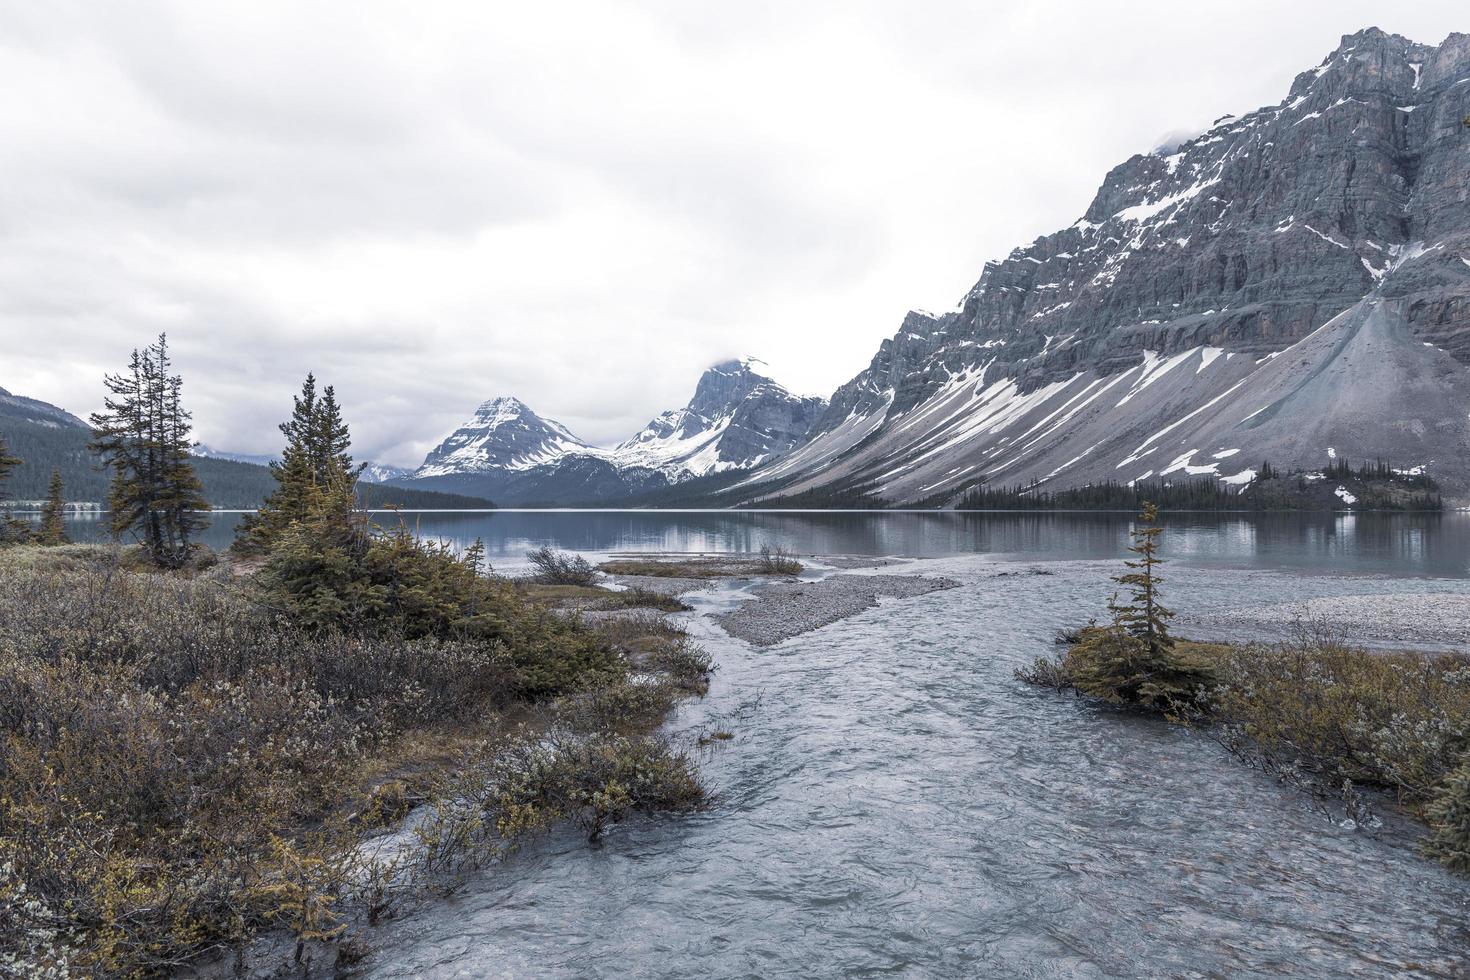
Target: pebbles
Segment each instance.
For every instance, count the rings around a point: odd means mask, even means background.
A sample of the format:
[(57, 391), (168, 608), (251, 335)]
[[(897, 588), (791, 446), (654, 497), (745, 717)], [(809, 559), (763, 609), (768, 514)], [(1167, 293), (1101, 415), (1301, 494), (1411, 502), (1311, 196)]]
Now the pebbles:
[(1470, 647), (1470, 595), (1441, 592), (1418, 592), (1316, 597), (1293, 603), (1263, 606), (1188, 617), (1187, 622), (1190, 627), (1241, 629), (1280, 635), (1282, 627), (1299, 620), (1323, 621), (1340, 630), (1350, 641), (1378, 646), (1435, 647)]
[(837, 575), (818, 581), (788, 580), (760, 585), (753, 590), (754, 598), (730, 612), (713, 617), (729, 634), (758, 646), (770, 646), (797, 635), (819, 628), (876, 605), (880, 597), (907, 598), (956, 587), (960, 584), (952, 579), (909, 575)]
[(911, 563), (910, 559), (898, 558), (863, 556), (813, 556), (813, 560), (836, 569), (861, 569), (887, 567)]

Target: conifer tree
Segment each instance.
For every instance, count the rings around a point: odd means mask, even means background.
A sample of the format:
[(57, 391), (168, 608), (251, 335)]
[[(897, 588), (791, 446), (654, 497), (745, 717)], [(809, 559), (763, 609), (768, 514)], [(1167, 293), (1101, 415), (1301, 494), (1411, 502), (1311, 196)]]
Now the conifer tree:
[(312, 443), (317, 482), (323, 486), (332, 486), (342, 481), (355, 483), (358, 470), (354, 470), (352, 457), (347, 452), (351, 444), (349, 429), (342, 417), (340, 406), (336, 400), (333, 385), (324, 388), (313, 424), (313, 438)]
[(1114, 616), (1111, 625), (1085, 627), (1063, 660), (1061, 670), (1066, 682), (1083, 693), (1112, 701), (1145, 706), (1179, 718), (1187, 717), (1196, 705), (1197, 699), (1214, 681), (1214, 667), (1196, 653), (1177, 648), (1166, 624), (1173, 614), (1158, 601), (1162, 578), (1155, 570), (1162, 560), (1158, 556), (1158, 538), (1163, 530), (1157, 524), (1157, 508), (1145, 502), (1139, 525), (1131, 533), (1133, 543), (1128, 551), (1139, 557), (1124, 561), (1129, 571), (1113, 579), (1129, 592), (1128, 601), (1120, 601), (1116, 593), (1108, 605)]
[(1446, 776), (1426, 810), (1426, 816), (1432, 831), (1423, 844), (1423, 849), (1427, 855), (1440, 861), (1454, 871), (1461, 874), (1470, 874), (1470, 759), (1465, 759)]
[(1130, 571), (1112, 579), (1130, 592), (1130, 601), (1119, 605), (1115, 596), (1109, 607), (1114, 616), (1115, 625), (1145, 645), (1150, 654), (1157, 655), (1174, 648), (1174, 641), (1168, 630), (1168, 621), (1175, 614), (1159, 602), (1159, 587), (1164, 580), (1154, 569), (1164, 561), (1158, 555), (1158, 539), (1162, 532), (1155, 503), (1144, 501), (1139, 526), (1131, 532), (1133, 542), (1128, 551), (1139, 557), (1123, 562)]
[(70, 543), (65, 530), (64, 519), (65, 506), (64, 485), (59, 469), (53, 468), (48, 488), (48, 494), (42, 511), (41, 524), (37, 537), (39, 543), (45, 545), (58, 545)]
[(11, 471), (22, 464), (23, 460), (11, 453), (4, 439), (0, 436), (0, 544), (9, 544), (22, 543), (28, 540), (30, 532), (29, 522), (13, 518), (4, 503), (8, 499), (5, 484)]
[(255, 515), (251, 515), (242, 525), (236, 544), (243, 551), (269, 550), (289, 527), (323, 517), (323, 511), (351, 512), (357, 473), (348, 454), (350, 435), (332, 386), (327, 386), (318, 396), (314, 374), (307, 374), (300, 394), (294, 397), (291, 417), (279, 427), (286, 440), (280, 461), (270, 465), (278, 486)]
[(114, 472), (108, 498), (113, 534), (133, 533), (155, 564), (170, 568), (182, 567), (190, 558), (193, 535), (207, 523), (198, 512), (209, 509), (190, 459), (191, 415), (181, 407), (182, 377), (173, 374), (165, 334), (153, 344), (133, 352), (127, 372), (106, 376), (105, 383), (110, 393), (103, 412), (92, 415), (93, 437), (91, 447)]
[(8, 500), (8, 496), (5, 488), (5, 484), (11, 471), (23, 464), (23, 460), (12, 454), (4, 438), (0, 435), (0, 501)]

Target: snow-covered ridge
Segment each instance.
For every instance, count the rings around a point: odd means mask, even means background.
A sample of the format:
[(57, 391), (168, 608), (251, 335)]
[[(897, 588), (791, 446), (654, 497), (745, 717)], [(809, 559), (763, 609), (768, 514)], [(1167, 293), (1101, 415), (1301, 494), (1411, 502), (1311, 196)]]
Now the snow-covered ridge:
[(484, 472), (490, 470), (523, 470), (552, 462), (571, 453), (598, 453), (597, 449), (577, 438), (560, 423), (542, 418), (517, 398), (505, 396), (484, 401), (469, 420), (458, 428), (426, 456), (424, 463), (412, 474), (414, 478)]
[(726, 470), (752, 467), (786, 453), (803, 438), (825, 404), (822, 399), (798, 397), (762, 373), (763, 361), (747, 357), (718, 363), (704, 372), (688, 405), (660, 414), (635, 435), (611, 448), (596, 447), (574, 435), (560, 423), (541, 417), (515, 397), (499, 397), (482, 403), (473, 417), (430, 453), (412, 478), (521, 471), (580, 460), (597, 460), (621, 470), (652, 470), (671, 483)]
[[(869, 495), (891, 502), (952, 501), (974, 483), (1078, 485), (1091, 481), (1213, 477), (1238, 490), (1256, 478), (1247, 463), (1296, 464), (1300, 433), (1320, 430), (1353, 445), (1354, 458), (1440, 459), (1435, 477), (1452, 480), (1448, 450), (1467, 419), (1449, 394), (1470, 385), (1470, 332), (1463, 313), (1470, 305), (1470, 208), (1463, 197), (1464, 92), (1470, 80), (1470, 36), (1452, 35), (1436, 49), (1370, 28), (1349, 37), (1315, 69), (1301, 73), (1280, 103), (1217, 120), (1207, 131), (1125, 160), (1108, 173), (1080, 220), (987, 263), (955, 312), (910, 312), (861, 373), (838, 389), (809, 443), (743, 481), (752, 496)], [(1351, 357), (1309, 339), (1328, 325)], [(1289, 383), (1301, 389), (1291, 398), (1275, 387)], [(1319, 376), (1302, 368), (1306, 349)]]

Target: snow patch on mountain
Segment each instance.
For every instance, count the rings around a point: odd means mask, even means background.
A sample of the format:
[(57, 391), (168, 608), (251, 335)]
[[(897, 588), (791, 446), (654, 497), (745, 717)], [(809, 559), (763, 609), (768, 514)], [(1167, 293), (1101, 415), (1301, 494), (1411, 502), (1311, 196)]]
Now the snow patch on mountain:
[(474, 416), (431, 452), (411, 477), (418, 479), (495, 472), (512, 472), (598, 461), (621, 471), (638, 472), (643, 480), (650, 471), (672, 483), (733, 469), (747, 469), (781, 456), (803, 440), (827, 403), (821, 398), (796, 396), (764, 374), (762, 361), (749, 357), (720, 362), (703, 373), (687, 406), (659, 414), (635, 435), (611, 448), (596, 447), (575, 436), (562, 424), (541, 417), (517, 399), (503, 396), (483, 403)]

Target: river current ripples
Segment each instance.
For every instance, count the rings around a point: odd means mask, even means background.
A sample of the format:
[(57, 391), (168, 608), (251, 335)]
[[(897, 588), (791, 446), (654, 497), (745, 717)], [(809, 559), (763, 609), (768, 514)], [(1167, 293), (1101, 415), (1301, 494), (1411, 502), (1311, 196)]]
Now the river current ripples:
[[(1019, 683), (1012, 671), (1052, 647), (1055, 630), (1101, 613), (1114, 566), (1091, 562), (1003, 562), (947, 557), (915, 564), (912, 570), (958, 578), (961, 588), (893, 602), (761, 651), (731, 639), (700, 615), (690, 625), (720, 666), (709, 696), (680, 708), (669, 729), (686, 736), (707, 726), (730, 729), (735, 739), (697, 752), (717, 800), (694, 816), (629, 820), (596, 845), (561, 834), (476, 877), (453, 896), (375, 930), (364, 973), (373, 977), (630, 977), (863, 976), (1007, 977), (1468, 976), (1470, 885), (1415, 855), (1411, 836), (1350, 830), (1324, 815), (1298, 792), (1244, 766), (1200, 732), (1115, 713)], [(1470, 588), (1464, 580), (1335, 577), (1169, 566), (1168, 599), (1178, 609), (1208, 611), (1319, 595)], [(741, 598), (729, 588), (694, 597), (706, 613)]]

